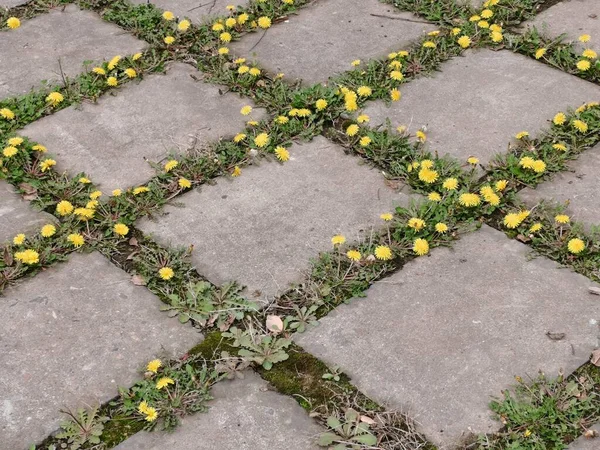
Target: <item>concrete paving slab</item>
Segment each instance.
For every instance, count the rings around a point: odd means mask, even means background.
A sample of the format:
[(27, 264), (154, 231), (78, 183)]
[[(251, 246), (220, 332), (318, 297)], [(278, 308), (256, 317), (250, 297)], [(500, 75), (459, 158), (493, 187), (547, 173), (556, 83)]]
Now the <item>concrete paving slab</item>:
[(436, 28), (409, 13), (399, 13), (397, 9), (390, 5), (386, 5), (376, 0), (321, 0), (303, 9), (296, 16), (267, 30), (266, 35), (263, 31), (246, 35), (242, 40), (232, 44), (232, 48), (236, 54), (246, 56), (252, 60), (256, 59), (261, 65), (273, 73), (284, 72), (289, 79), (302, 79), (308, 84), (323, 82), (333, 75), (352, 69), (351, 62), (356, 59), (367, 60), (386, 55), (390, 52), (403, 49), (423, 34)]
[[(583, 34), (591, 34), (592, 40), (585, 45), (600, 51), (600, 14), (600, 3), (596, 0), (570, 0), (558, 3), (536, 16), (534, 20), (524, 23), (524, 26), (534, 26), (545, 34), (552, 38), (556, 38), (563, 33), (567, 35), (567, 40), (571, 40), (577, 42), (577, 38)], [(578, 47), (583, 48), (583, 46), (578, 44)]]
[[(170, 66), (167, 75), (158, 74), (149, 76), (139, 83), (131, 82), (113, 96), (104, 96), (95, 104), (86, 104), (76, 107), (70, 107), (33, 123), (23, 129), (22, 134), (45, 145), (51, 153), (57, 155), (58, 170), (67, 170), (74, 174), (83, 170), (104, 190), (127, 187), (146, 182), (156, 173), (145, 160), (158, 161), (170, 152), (184, 152), (193, 141), (199, 146), (222, 137), (232, 136), (244, 128), (247, 117), (240, 114), (241, 107), (252, 103), (232, 93), (221, 95), (217, 86), (194, 80), (191, 76), (201, 77), (201, 73), (188, 64), (177, 63)], [(259, 118), (263, 116), (264, 110), (254, 110), (252, 117)]]
[(224, 381), (215, 385), (213, 389), (214, 400), (209, 403), (210, 408), (207, 414), (198, 414), (183, 419), (182, 424), (174, 433), (150, 432), (140, 432), (119, 445), (115, 450), (212, 450), (216, 448), (220, 450), (251, 450), (277, 448), (289, 450), (317, 450), (314, 440), (322, 430), (293, 399), (270, 391), (267, 383), (254, 373), (248, 372), (243, 380)]
[(570, 172), (562, 172), (553, 176), (552, 180), (545, 182), (533, 189), (527, 188), (519, 192), (520, 198), (527, 204), (533, 206), (541, 200), (554, 200), (559, 203), (569, 202), (568, 213), (572, 215), (573, 219), (582, 222), (587, 225), (600, 225), (600, 203), (597, 196), (600, 191), (600, 179), (598, 175), (600, 171), (600, 145), (584, 152), (578, 159), (569, 163)]
[(365, 113), (370, 115), (372, 124), (383, 123), (387, 117), (395, 124), (408, 124), (412, 133), (426, 124), (429, 147), (443, 154), (448, 153), (464, 161), (471, 155), (477, 156), (483, 164), (490, 161), (495, 153), (506, 153), (508, 144), (518, 132), (525, 130), (534, 135), (544, 128), (556, 113), (569, 107), (577, 107), (587, 101), (600, 101), (600, 87), (550, 67), (524, 56), (505, 51), (478, 50), (467, 52), (465, 57), (454, 58), (442, 65), (441, 71), (430, 78), (418, 78), (402, 88), (402, 100), (387, 106), (382, 102), (376, 102), (365, 108)]
[(244, 170), (240, 178), (219, 180), (217, 184), (178, 197), (184, 208), (166, 207), (167, 215), (154, 222), (144, 219), (138, 224), (142, 231), (153, 235), (159, 242), (175, 245), (194, 245), (193, 261), (199, 272), (218, 285), (233, 279), (247, 286), (251, 292), (259, 291), (269, 298), (286, 289), (289, 283), (302, 280), (302, 271), (308, 268), (308, 260), (331, 248), (331, 237), (338, 233), (344, 234), (349, 241), (358, 238), (360, 229), (369, 233), (373, 224), (381, 225), (379, 214), (392, 210), (393, 206), (407, 203), (408, 195), (394, 192), (384, 184), (384, 179), (377, 171), (358, 164), (359, 160), (344, 154), (343, 149), (320, 136), (311, 142), (301, 145), (295, 144), (290, 149), (291, 159), (282, 165), (277, 163), (264, 163)]
[(10, 8), (18, 6), (26, 3), (28, 1), (26, 0), (0, 0), (0, 8)]
[(229, 11), (225, 8), (229, 5), (239, 6), (247, 4), (247, 0), (213, 0), (209, 1), (205, 0), (130, 0), (135, 4), (145, 4), (150, 3), (161, 9), (171, 11), (180, 19), (186, 17), (197, 23), (202, 23), (215, 16), (229, 16)]
[[(528, 261), (529, 248), (484, 225), (482, 229), (466, 235), (451, 248), (434, 249), (430, 256), (416, 259), (392, 276), (377, 283), (367, 291), (367, 297), (342, 306), (321, 321), (320, 325), (297, 338), (298, 343), (308, 351), (347, 372), (359, 389), (374, 399), (408, 411), (421, 425), (425, 434), (442, 449), (452, 448), (466, 432), (481, 433), (493, 432), (502, 426), (494, 420), (488, 406), (492, 396), (501, 396), (501, 391), (515, 384), (514, 376), (535, 375), (540, 368), (550, 375), (557, 374), (561, 367), (568, 373), (587, 361), (592, 350), (598, 346), (598, 321), (600, 317), (600, 304), (587, 290), (595, 283), (544, 258)], [(566, 337), (559, 341), (548, 339), (546, 332), (565, 333)]]
[[(591, 438), (587, 438), (582, 436), (573, 442), (569, 445), (568, 450), (597, 450), (600, 446), (600, 437)], [(590, 428), (600, 434), (600, 424), (598, 424)]]
[(20, 233), (25, 233), (25, 234), (38, 232), (41, 227), (48, 223), (53, 223), (55, 220), (53, 216), (44, 212), (37, 212), (33, 210), (27, 201), (23, 200), (21, 196), (15, 192), (14, 188), (5, 181), (0, 180), (0, 244), (11, 241), (14, 236)]
[(26, 449), (30, 444), (42, 439), (59, 427), (61, 415), (59, 409), (66, 407), (75, 408), (107, 401), (117, 394), (117, 387), (132, 385), (139, 376), (139, 371), (147, 361), (166, 352), (175, 355), (183, 354), (203, 338), (191, 327), (181, 325), (176, 319), (170, 319), (159, 310), (161, 302), (144, 287), (134, 286), (127, 274), (116, 267), (98, 253), (88, 254), (72, 254), (68, 262), (54, 267), (19, 285), (5, 291), (0, 306), (0, 432), (3, 449)]
[(116, 26), (103, 21), (96, 12), (80, 10), (76, 5), (67, 5), (63, 11), (63, 7), (53, 9), (49, 12), (29, 20), (23, 20), (20, 28), (3, 33), (0, 42), (0, 65), (11, 69), (0, 71), (0, 98), (23, 94), (34, 88), (38, 88), (43, 80), (53, 83), (62, 82), (61, 69), (66, 76), (73, 77), (84, 71), (83, 61), (100, 61), (108, 59), (118, 54), (127, 55), (140, 51), (146, 44)]

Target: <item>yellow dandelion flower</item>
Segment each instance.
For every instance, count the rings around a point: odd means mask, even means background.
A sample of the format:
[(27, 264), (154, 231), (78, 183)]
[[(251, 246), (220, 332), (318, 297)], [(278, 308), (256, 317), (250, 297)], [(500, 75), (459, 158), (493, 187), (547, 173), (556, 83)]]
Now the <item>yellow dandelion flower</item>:
[(568, 224), (570, 221), (570, 217), (567, 215), (564, 214), (560, 214), (555, 216), (555, 221), (560, 224)]
[(16, 17), (9, 17), (6, 22), (7, 26), (11, 29), (15, 29), (20, 27), (21, 23), (19, 19)]
[(340, 235), (336, 235), (331, 238), (331, 242), (333, 246), (340, 245), (344, 243), (345, 243), (346, 239), (344, 236)]
[(370, 87), (366, 86), (360, 86), (357, 90), (357, 94), (362, 97), (368, 97), (372, 94), (372, 90)]
[(355, 59), (357, 60), (353, 60), (351, 63), (352, 66), (355, 67), (359, 66), (361, 64), (361, 60), (359, 59)]
[(433, 183), (438, 180), (439, 175), (437, 171), (425, 168), (423, 168), (419, 171), (418, 175), (419, 179), (424, 182), (429, 184)]
[(533, 164), (532, 169), (537, 173), (541, 173), (545, 172), (546, 168), (546, 163), (542, 160), (535, 160)]
[(82, 184), (90, 184), (91, 182), (91, 180), (86, 177), (83, 177), (79, 178), (78, 182)]
[(18, 234), (13, 238), (13, 244), (18, 245), (22, 245), (26, 238), (26, 235), (22, 233)]
[(247, 136), (247, 135), (243, 133), (239, 133), (234, 136), (233, 141), (236, 143), (238, 143), (244, 140)]
[(236, 18), (230, 17), (225, 22), (225, 26), (229, 28), (230, 28), (234, 27), (237, 23), (237, 22)]
[(163, 267), (158, 271), (159, 277), (163, 280), (168, 281), (174, 277), (174, 272), (172, 268), (168, 267)]
[(122, 223), (118, 223), (114, 225), (113, 230), (115, 233), (121, 236), (124, 236), (128, 234), (129, 230), (128, 226)]
[(417, 139), (421, 142), (425, 142), (427, 138), (425, 133), (423, 131), (419, 130), (418, 130), (415, 135)]
[(73, 213), (81, 220), (86, 221), (93, 218), (95, 213), (95, 211), (91, 208), (86, 208), (88, 207), (84, 208), (78, 208), (74, 209)]
[(256, 77), (257, 75), (258, 77), (261, 73), (260, 69), (254, 67), (249, 69), (249, 74)]
[(448, 230), (448, 226), (444, 223), (437, 223), (435, 226), (435, 230), (439, 233), (446, 233)]
[(426, 169), (430, 169), (434, 167), (434, 162), (431, 160), (427, 159), (420, 161), (420, 167)]
[(117, 197), (121, 195), (122, 194), (122, 190), (120, 189), (117, 189), (113, 190), (111, 194), (113, 195), (111, 196)]
[(45, 159), (40, 163), (40, 167), (42, 172), (45, 172), (52, 167), (56, 165), (56, 161), (52, 159)]
[(400, 81), (404, 78), (403, 73), (397, 70), (395, 70), (390, 73), (390, 78), (396, 81)]
[(370, 117), (366, 114), (362, 114), (357, 117), (357, 122), (362, 124), (370, 121)]
[(59, 92), (54, 91), (54, 92), (49, 93), (47, 97), (46, 98), (46, 102), (50, 104), (51, 106), (55, 106), (59, 104), (64, 100), (64, 96)]
[(78, 248), (82, 246), (85, 242), (84, 238), (81, 234), (77, 233), (73, 233), (68, 235), (67, 239), (74, 247)]
[(426, 41), (421, 45), (425, 48), (436, 48), (436, 44), (434, 42), (430, 41)]
[(238, 24), (242, 25), (246, 23), (247, 22), (249, 18), (248, 14), (244, 13), (243, 13), (239, 15), (237, 19)]
[(379, 218), (385, 221), (389, 221), (393, 220), (393, 214), (391, 213), (382, 213)]
[(503, 30), (503, 28), (497, 24), (494, 24), (490, 25), (490, 30), (492, 31), (501, 33)]
[[(153, 360), (152, 360), (147, 364), (146, 369), (147, 371), (153, 373), (157, 373), (159, 368), (162, 367), (162, 361), (159, 359), (155, 359)], [(144, 412), (144, 410), (140, 409), (141, 412)]]
[(352, 261), (356, 262), (361, 260), (362, 256), (360, 252), (356, 250), (349, 250), (346, 254), (347, 257)]
[(249, 115), (252, 111), (252, 106), (248, 105), (246, 105), (241, 108), (240, 113), (245, 116)]
[(380, 245), (375, 248), (375, 257), (380, 260), (386, 261), (392, 259), (393, 255), (391, 250), (388, 246)]
[(9, 146), (3, 149), (3, 155), (8, 158), (15, 156), (18, 152), (18, 150), (17, 148), (12, 146)]
[(522, 220), (518, 213), (509, 213), (504, 217), (503, 222), (506, 227), (510, 229), (514, 229), (518, 227), (522, 222)]
[(398, 69), (402, 68), (402, 64), (401, 62), (397, 60), (394, 60), (387, 66), (393, 69)]
[(490, 33), (490, 37), (493, 42), (496, 43), (500, 42), (502, 41), (504, 36), (503, 35), (501, 32), (495, 31), (491, 31)]
[(576, 67), (581, 71), (586, 71), (590, 69), (591, 65), (590, 61), (586, 60), (581, 60), (577, 62)]
[(361, 147), (367, 147), (372, 141), (370, 137), (368, 136), (363, 136), (360, 140), (359, 142)]
[(127, 77), (131, 79), (132, 78), (136, 78), (137, 76), (137, 72), (132, 68), (127, 68), (124, 72), (124, 73)]
[(73, 212), (74, 208), (72, 204), (68, 201), (64, 200), (60, 202), (59, 202), (56, 207), (56, 212), (61, 216), (65, 216), (70, 214)]
[(188, 30), (191, 24), (189, 23), (191, 22), (185, 19), (178, 23), (177, 27), (179, 31), (184, 32)]
[(89, 194), (90, 199), (95, 200), (102, 196), (102, 192), (98, 190), (94, 191)]
[(488, 9), (483, 9), (480, 14), (482, 18), (487, 19), (491, 18), (494, 14), (492, 10)]
[(242, 171), (240, 167), (239, 166), (235, 166), (232, 172), (232, 177), (239, 177), (241, 175)]
[(41, 153), (45, 153), (47, 152), (47, 148), (44, 146), (39, 144), (32, 146), (32, 149)]
[(267, 29), (272, 26), (271, 25), (272, 23), (270, 18), (265, 16), (259, 17), (257, 22), (259, 27), (265, 29)]
[(100, 75), (106, 75), (106, 71), (102, 68), (100, 67), (94, 67), (92, 70), (93, 73)]
[(541, 58), (546, 54), (547, 50), (546, 48), (539, 48), (541, 49), (537, 49), (534, 56), (535, 56), (535, 58), (539, 60)]
[(135, 53), (132, 57), (132, 60), (135, 61), (139, 60), (143, 55), (141, 54), (143, 53), (137, 52), (139, 53)]
[(588, 34), (583, 34), (578, 37), (578, 40), (583, 43), (589, 42), (591, 38), (592, 37)]
[(477, 26), (484, 29), (488, 29), (489, 27), (489, 22), (485, 21), (486, 20), (482, 20), (477, 23)]
[(567, 149), (566, 145), (565, 145), (561, 143), (557, 143), (552, 145), (553, 148), (560, 151), (566, 151)]
[(156, 384), (156, 388), (159, 390), (164, 388), (171, 384), (173, 384), (176, 382), (171, 378), (167, 377), (163, 377), (159, 379)]
[(433, 30), (435, 31), (428, 32), (427, 35), (430, 36), (436, 36), (440, 34), (440, 31), (438, 30)]
[(121, 60), (121, 56), (120, 55), (116, 55), (108, 62), (107, 66), (109, 70), (113, 70)]
[(13, 120), (15, 117), (15, 115), (13, 111), (7, 108), (0, 108), (0, 116), (5, 119), (8, 120)]
[(176, 160), (170, 160), (164, 165), (164, 169), (166, 173), (170, 172), (173, 169), (178, 166), (178, 161)]
[(429, 245), (427, 240), (420, 238), (419, 238), (414, 241), (413, 245), (413, 249), (414, 253), (420, 256), (426, 255), (429, 251)]
[(268, 134), (263, 132), (258, 135), (254, 138), (254, 142), (257, 147), (262, 148), (268, 145), (270, 141), (270, 138)]
[(462, 206), (469, 207), (474, 207), (479, 205), (481, 201), (480, 197), (478, 194), (470, 193), (462, 193), (459, 198), (459, 202)]
[(419, 218), (414, 217), (409, 219), (407, 225), (411, 228), (416, 229), (414, 230), (419, 231), (424, 228), (426, 224), (425, 221)]
[(218, 50), (219, 55), (225, 55), (229, 54), (229, 48), (225, 47), (220, 47)]
[(449, 191), (456, 190), (458, 187), (458, 180), (455, 178), (448, 178), (446, 179), (445, 179), (442, 185), (443, 188)]
[(145, 421), (152, 422), (156, 420), (158, 416), (158, 413), (156, 409), (152, 407), (148, 407), (146, 413)]
[(164, 11), (162, 15), (163, 19), (170, 21), (174, 20), (175, 16), (172, 11)]
[(472, 41), (471, 40), (469, 36), (463, 35), (457, 41), (457, 42), (461, 48), (468, 48), (471, 44)]
[(472, 156), (467, 159), (468, 164), (475, 165), (479, 163), (479, 159), (475, 157)]
[(520, 158), (519, 165), (522, 167), (528, 169), (533, 169), (535, 162), (536, 161), (532, 158), (528, 156), (527, 156)]
[(283, 147), (279, 146), (275, 149), (276, 158), (283, 162), (288, 161), (290, 156), (288, 150)]
[(56, 232), (56, 228), (54, 225), (50, 224), (45, 224), (41, 229), (41, 235), (46, 238), (53, 236)]
[(151, 190), (147, 187), (145, 186), (140, 186), (133, 189), (133, 195), (139, 195), (139, 194), (148, 192)]
[(530, 233), (534, 233), (540, 231), (542, 228), (543, 227), (541, 223), (536, 223), (532, 225), (529, 230)]
[(32, 249), (25, 249), (27, 250), (16, 252), (14, 255), (16, 260), (22, 263), (29, 265), (37, 264), (39, 261), (39, 253)]
[(556, 125), (563, 125), (566, 121), (566, 116), (564, 113), (560, 112), (556, 114), (553, 119), (553, 123)]
[(179, 179), (178, 182), (179, 187), (184, 188), (186, 189), (191, 188), (191, 184), (190, 180), (187, 179), (182, 177), (182, 178)]
[(469, 18), (470, 23), (471, 22), (476, 22), (482, 19), (481, 18), (479, 15), (474, 15)]
[[(165, 44), (170, 45), (174, 43), (175, 42), (175, 38), (172, 36), (166, 36), (163, 40)], [(229, 33), (225, 33), (223, 34), (227, 34)], [(225, 41), (228, 42), (230, 41)]]
[(577, 129), (579, 132), (584, 133), (588, 131), (588, 126), (586, 122), (577, 119), (572, 122), (573, 127)]
[(575, 254), (579, 254), (585, 250), (586, 246), (585, 242), (582, 239), (576, 238), (568, 240), (568, 249), (571, 253)]
[(327, 108), (328, 104), (328, 102), (324, 99), (319, 99), (315, 102), (315, 106), (318, 111), (321, 111)]
[(442, 198), (440, 194), (436, 192), (432, 192), (428, 194), (428, 198), (430, 201), (437, 202), (441, 201)]
[(583, 57), (590, 59), (595, 59), (597, 58), (597, 54), (594, 50), (590, 49), (585, 49), (582, 54)]
[(454, 36), (456, 36), (462, 32), (461, 28), (456, 27), (451, 30), (451, 34)]
[(529, 136), (529, 133), (526, 131), (522, 131), (518, 133), (515, 136), (516, 139), (521, 140), (524, 138)]
[(397, 89), (392, 89), (390, 92), (390, 97), (392, 101), (399, 101), (401, 97), (401, 92)]
[(495, 189), (497, 192), (501, 192), (505, 190), (508, 185), (508, 181), (506, 180), (498, 180), (495, 184)]
[(108, 77), (106, 82), (108, 86), (115, 87), (118, 85), (118, 81), (116, 77), (112, 76), (110, 77)]

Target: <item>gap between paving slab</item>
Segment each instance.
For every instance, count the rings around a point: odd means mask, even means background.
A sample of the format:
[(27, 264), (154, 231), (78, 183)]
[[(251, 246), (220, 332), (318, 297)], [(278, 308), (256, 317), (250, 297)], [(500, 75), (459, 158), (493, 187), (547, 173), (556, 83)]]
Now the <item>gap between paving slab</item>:
[(100, 61), (108, 59), (118, 54), (132, 54), (142, 50), (147, 44), (137, 39), (120, 28), (104, 21), (94, 12), (81, 10), (73, 4), (53, 9), (48, 12), (30, 20), (24, 20), (18, 29), (3, 32), (0, 41), (0, 65), (11, 70), (0, 70), (0, 98), (24, 94), (33, 88), (38, 88), (43, 80), (47, 80), (49, 84), (62, 83), (61, 68), (66, 76), (73, 77), (84, 71), (83, 61)]
[(482, 50), (466, 51), (463, 57), (456, 57), (444, 63), (440, 72), (429, 78), (425, 77), (419, 78), (402, 87), (402, 100), (387, 106), (382, 102), (376, 102), (367, 106), (364, 112), (371, 116), (371, 123), (384, 123), (388, 117), (393, 125), (404, 124), (408, 126), (411, 133), (426, 125), (429, 148), (442, 154), (448, 153), (464, 162), (470, 156), (477, 156), (483, 164), (487, 164), (497, 153), (506, 153), (508, 144), (517, 132), (526, 130), (534, 135), (544, 128), (556, 113), (569, 107), (575, 108), (585, 102), (600, 101), (600, 87), (555, 69), (525, 56), (506, 51)]
[(184, 208), (166, 207), (167, 215), (154, 222), (144, 218), (139, 224), (140, 229), (162, 243), (180, 246), (194, 245), (192, 259), (199, 272), (217, 285), (234, 279), (247, 286), (251, 295), (271, 297), (286, 290), (289, 283), (302, 281), (309, 259), (317, 256), (319, 252), (331, 249), (331, 237), (338, 233), (344, 234), (350, 242), (359, 237), (368, 237), (372, 227), (382, 225), (378, 215), (409, 202), (409, 195), (395, 192), (386, 185), (381, 174), (367, 166), (356, 164), (360, 160), (345, 154), (342, 148), (319, 136), (309, 143), (295, 144), (290, 148), (291, 160), (283, 164), (265, 162), (244, 170), (240, 178), (221, 178), (216, 185), (203, 187), (201, 191), (194, 191), (178, 197)]
[(569, 171), (561, 172), (554, 175), (552, 179), (539, 185), (535, 189), (525, 188), (519, 192), (519, 197), (531, 208), (542, 200), (553, 200), (559, 203), (568, 203), (567, 212), (572, 216), (573, 220), (583, 222), (588, 228), (592, 225), (600, 225), (600, 202), (598, 198), (600, 191), (600, 145), (584, 152), (576, 160), (569, 162)]
[[(232, 93), (221, 95), (217, 86), (194, 80), (191, 76), (202, 77), (201, 73), (191, 66), (183, 63), (170, 64), (167, 73), (150, 75), (139, 82), (132, 82), (122, 88), (114, 95), (101, 97), (97, 104), (86, 104), (70, 107), (30, 124), (22, 130), (22, 134), (45, 145), (49, 152), (57, 156), (58, 170), (67, 170), (73, 175), (84, 170), (96, 184), (108, 192), (116, 188), (124, 188), (147, 182), (155, 173), (146, 160), (159, 161), (170, 153), (181, 153), (193, 146), (200, 147), (219, 138), (232, 136), (245, 127), (246, 118), (240, 114), (241, 107), (252, 103)], [(251, 116), (258, 120), (265, 116), (265, 110), (255, 109)]]
[[(592, 438), (592, 439), (582, 436), (570, 444), (567, 450), (598, 450), (600, 447), (600, 437)], [(600, 434), (600, 424), (598, 424), (590, 428)]]
[(209, 411), (205, 414), (200, 413), (184, 418), (181, 425), (174, 433), (152, 432), (140, 432), (119, 445), (115, 450), (214, 450), (256, 450), (260, 449), (315, 450), (319, 448), (314, 443), (316, 436), (323, 431), (293, 399), (271, 391), (267, 383), (251, 372), (246, 372), (243, 380), (223, 381), (214, 385), (212, 393), (216, 400), (209, 402)]
[(50, 223), (55, 223), (56, 219), (50, 214), (43, 212), (37, 212), (32, 209), (29, 203), (20, 196), (11, 185), (4, 181), (0, 180), (0, 244), (10, 241), (16, 234), (23, 233), (28, 234), (38, 232), (43, 225)]
[[(465, 236), (451, 248), (434, 249), (429, 257), (422, 257), (407, 263), (401, 271), (373, 285), (367, 292), (367, 297), (342, 306), (320, 321), (320, 325), (295, 339), (306, 350), (330, 364), (342, 367), (361, 391), (377, 401), (406, 411), (420, 423), (424, 433), (443, 450), (459, 443), (465, 433), (489, 433), (497, 430), (502, 425), (493, 419), (488, 404), (492, 397), (514, 384), (514, 376), (535, 376), (539, 368), (554, 377), (562, 367), (568, 373), (587, 361), (592, 350), (598, 346), (600, 305), (587, 289), (595, 284), (581, 275), (573, 273), (544, 257), (528, 261), (529, 248), (484, 224), (481, 229)], [(545, 336), (547, 331), (567, 333), (564, 340), (554, 341)]]
[[(236, 54), (258, 61), (260, 65), (273, 73), (284, 72), (288, 79), (302, 79), (307, 85), (326, 81), (329, 77), (352, 68), (350, 63), (356, 59), (368, 60), (385, 55), (391, 51), (397, 51), (407, 46), (425, 32), (436, 30), (435, 26), (427, 23), (410, 13), (399, 13), (393, 6), (384, 4), (377, 0), (321, 0), (301, 10), (289, 20), (267, 30), (249, 34), (230, 46)], [(372, 14), (387, 16), (388, 18), (377, 17)]]
[(130, 0), (134, 4), (152, 4), (161, 9), (171, 11), (181, 19), (187, 17), (197, 23), (203, 23), (207, 21), (212, 17), (217, 16), (227, 16), (230, 12), (225, 8), (229, 5), (240, 6), (247, 4), (246, 0)]
[(7, 289), (0, 301), (0, 406), (0, 423), (1, 447), (8, 449), (24, 449), (34, 442), (39, 441), (58, 428), (60, 421), (59, 409), (66, 407), (74, 408), (106, 402), (116, 395), (118, 386), (130, 387), (139, 377), (139, 371), (147, 361), (164, 353), (174, 356), (182, 354), (202, 340), (202, 336), (190, 326), (184, 326), (160, 312), (161, 301), (144, 287), (134, 286), (127, 274), (114, 266), (99, 253), (87, 254), (71, 254), (67, 263), (60, 264), (15, 287)]

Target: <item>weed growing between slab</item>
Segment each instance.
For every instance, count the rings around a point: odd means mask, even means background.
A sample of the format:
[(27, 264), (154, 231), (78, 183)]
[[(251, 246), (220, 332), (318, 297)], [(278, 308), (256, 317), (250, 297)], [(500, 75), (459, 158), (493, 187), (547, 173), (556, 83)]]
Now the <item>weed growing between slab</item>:
[(0, 8), (0, 32), (4, 31), (9, 32), (10, 30), (8, 19), (11, 18), (15, 18), (20, 21), (27, 20), (46, 13), (51, 9), (66, 5), (73, 2), (70, 0), (32, 0), (24, 4), (6, 9)]

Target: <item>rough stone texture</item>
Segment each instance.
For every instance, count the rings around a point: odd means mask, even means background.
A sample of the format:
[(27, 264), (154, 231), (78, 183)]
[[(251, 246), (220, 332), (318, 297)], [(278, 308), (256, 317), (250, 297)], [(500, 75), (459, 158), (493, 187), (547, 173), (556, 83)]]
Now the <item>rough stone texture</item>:
[(269, 297), (287, 288), (288, 283), (300, 280), (310, 258), (331, 247), (330, 238), (338, 232), (344, 234), (350, 241), (358, 237), (359, 230), (369, 230), (374, 223), (380, 224), (379, 214), (407, 201), (407, 195), (395, 193), (385, 185), (383, 177), (374, 170), (358, 165), (358, 160), (344, 154), (343, 149), (320, 136), (310, 143), (290, 147), (291, 159), (284, 164), (268, 163), (245, 170), (240, 178), (233, 181), (221, 179), (217, 185), (183, 195), (180, 199), (186, 208), (166, 208), (168, 215), (154, 223), (144, 219), (139, 225), (145, 233), (152, 233), (159, 241), (180, 245), (194, 244), (193, 260), (200, 273), (219, 284), (229, 280), (236, 280), (248, 286), (250, 292), (259, 291)]
[[(527, 261), (529, 248), (484, 225), (482, 229), (464, 236), (452, 249), (438, 248), (428, 257), (419, 258), (407, 264), (401, 271), (369, 288), (366, 299), (357, 299), (321, 320), (322, 324), (296, 339), (306, 350), (346, 371), (361, 390), (373, 398), (408, 410), (431, 440), (445, 448), (457, 443), (463, 432), (492, 432), (502, 425), (493, 420), (488, 405), (491, 396), (501, 396), (501, 390), (514, 384), (514, 375), (533, 375), (541, 368), (548, 374), (556, 374), (561, 367), (569, 372), (587, 360), (592, 350), (598, 346), (598, 326), (596, 322), (600, 317), (600, 304), (587, 290), (593, 283), (587, 278), (559, 267), (545, 257)], [(554, 341), (545, 336), (547, 331), (567, 333), (564, 340)]]
[[(424, 32), (435, 30), (433, 26), (425, 23), (413, 22), (420, 20), (409, 13), (399, 13), (392, 5), (385, 5), (377, 0), (321, 0), (316, 3), (299, 11), (298, 15), (267, 30), (265, 37), (262, 31), (248, 35), (231, 46), (235, 53), (257, 59), (261, 65), (273, 73), (284, 72), (287, 78), (301, 78), (306, 83), (312, 84), (325, 81), (329, 77), (341, 72), (352, 69), (351, 62), (356, 59), (367, 60), (382, 56), (394, 50), (399, 50), (407, 46)], [(389, 16), (390, 18), (376, 17), (372, 14)]]
[(117, 27), (104, 21), (93, 11), (83, 11), (73, 5), (68, 5), (63, 13), (62, 8), (57, 8), (30, 20), (23, 20), (20, 28), (3, 33), (0, 42), (0, 65), (11, 69), (0, 71), (0, 98), (26, 93), (32, 88), (38, 88), (43, 80), (62, 83), (61, 68), (66, 75), (72, 77), (84, 71), (82, 63), (87, 60), (100, 61), (110, 58), (117, 54), (132, 54), (142, 49), (145, 44)]
[(54, 222), (54, 218), (49, 214), (42, 212), (35, 212), (31, 207), (28, 202), (22, 199), (20, 195), (15, 192), (13, 187), (4, 181), (0, 181), (0, 244), (9, 241), (18, 233), (26, 233), (35, 232), (39, 228), (45, 224)]
[(40, 440), (58, 427), (60, 416), (59, 409), (65, 407), (79, 407), (86, 403), (91, 405), (107, 401), (117, 394), (117, 386), (129, 386), (139, 377), (138, 370), (149, 360), (166, 351), (172, 354), (182, 354), (202, 339), (192, 327), (180, 325), (177, 320), (167, 318), (159, 309), (161, 302), (145, 288), (134, 286), (127, 275), (99, 254), (85, 254), (72, 254), (68, 262), (44, 272), (16, 287), (6, 290), (1, 302), (0, 331), (0, 432), (2, 438), (2, 448), (23, 449), (33, 442)]
[(541, 200), (554, 200), (559, 203), (570, 202), (568, 210), (575, 220), (580, 221), (588, 225), (600, 225), (600, 203), (597, 198), (600, 190), (600, 145), (591, 149), (586, 151), (576, 160), (568, 163), (572, 172), (562, 172), (554, 176), (552, 180), (546, 182), (533, 189), (527, 188), (518, 193), (522, 200), (529, 205), (534, 205)]
[(373, 103), (364, 110), (372, 119), (372, 123), (384, 122), (386, 117), (394, 123), (409, 124), (413, 133), (423, 125), (427, 125), (429, 147), (443, 154), (448, 153), (464, 161), (473, 154), (486, 164), (495, 153), (506, 153), (508, 144), (519, 131), (527, 130), (533, 135), (543, 128), (556, 112), (578, 106), (584, 102), (600, 100), (600, 87), (549, 67), (530, 58), (505, 51), (478, 50), (467, 52), (465, 57), (454, 58), (442, 65), (441, 72), (430, 78), (423, 77), (413, 81), (402, 88), (402, 99), (388, 107), (382, 102)]
[(586, 44), (590, 47), (600, 51), (598, 38), (600, 35), (600, 3), (596, 0), (571, 0), (558, 3), (535, 17), (533, 21), (524, 23), (525, 25), (534, 26), (539, 30), (551, 37), (555, 38), (564, 33), (568, 34), (566, 39), (576, 41), (579, 36), (583, 34), (588, 34), (592, 36), (592, 41)]
[(23, 4), (27, 2), (27, 0), (0, 0), (0, 8), (10, 8), (18, 6)]
[(269, 449), (304, 450), (318, 450), (313, 440), (322, 430), (291, 397), (287, 397), (268, 390), (268, 384), (255, 374), (247, 371), (244, 380), (226, 381), (216, 384), (213, 389), (214, 400), (209, 403), (210, 408), (208, 414), (198, 414), (185, 418), (175, 433), (147, 432), (138, 433), (118, 446), (114, 450), (212, 450), (216, 448), (220, 450), (246, 450)]
[[(223, 136), (232, 136), (245, 127), (245, 117), (240, 114), (241, 107), (250, 103), (233, 94), (220, 95), (218, 87), (194, 80), (191, 76), (201, 77), (201, 73), (189, 65), (177, 63), (170, 66), (167, 76), (160, 74), (149, 76), (139, 83), (133, 82), (125, 86), (114, 96), (103, 96), (96, 105), (88, 104), (68, 108), (35, 122), (23, 129), (22, 134), (43, 143), (51, 153), (56, 154), (59, 170), (67, 170), (73, 173), (84, 171), (105, 190), (123, 188), (145, 182), (156, 173), (144, 159), (158, 161), (170, 152), (185, 151), (196, 138), (198, 146)], [(253, 113), (253, 117), (262, 117), (264, 111), (258, 110)]]
[(171, 11), (181, 19), (186, 17), (197, 23), (201, 23), (207, 20), (211, 17), (218, 16), (227, 16), (230, 12), (225, 8), (229, 5), (239, 6), (248, 3), (244, 0), (216, 0), (212, 1), (202, 0), (130, 0), (135, 4), (142, 4), (151, 3), (161, 9)]
[[(582, 436), (573, 442), (569, 445), (568, 450), (597, 450), (600, 446), (600, 437), (589, 439)], [(600, 423), (590, 428), (600, 434)]]

